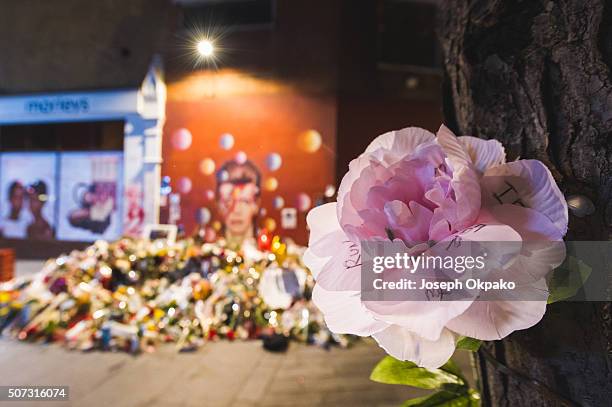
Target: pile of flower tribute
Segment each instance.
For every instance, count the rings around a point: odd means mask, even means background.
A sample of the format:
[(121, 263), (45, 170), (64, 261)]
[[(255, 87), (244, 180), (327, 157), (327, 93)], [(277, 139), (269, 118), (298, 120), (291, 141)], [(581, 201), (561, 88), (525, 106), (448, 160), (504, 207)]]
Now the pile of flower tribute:
[(59, 341), (71, 348), (85, 350), (125, 350), (129, 352), (153, 351), (158, 343), (171, 342), (181, 351), (194, 350), (207, 341), (222, 338), (230, 340), (258, 338), (267, 335), (279, 334), (304, 342), (325, 345), (333, 343), (346, 344), (347, 338), (331, 334), (324, 325), (322, 316), (309, 300), (314, 279), (300, 261), (304, 249), (271, 236), (265, 247), (245, 244), (239, 251), (231, 250), (221, 242), (201, 243), (192, 239), (180, 240), (170, 245), (163, 241), (124, 239), (111, 243), (99, 241), (82, 251), (78, 251), (48, 261), (40, 272), (29, 278), (18, 278), (0, 285), (0, 333), (23, 340)]

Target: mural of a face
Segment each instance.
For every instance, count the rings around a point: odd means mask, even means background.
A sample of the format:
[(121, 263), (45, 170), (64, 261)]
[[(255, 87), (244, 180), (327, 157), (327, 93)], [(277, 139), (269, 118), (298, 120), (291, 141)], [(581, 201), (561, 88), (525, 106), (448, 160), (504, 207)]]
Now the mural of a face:
[(241, 241), (254, 236), (255, 218), (259, 211), (260, 177), (259, 170), (249, 161), (242, 163), (230, 160), (221, 167), (217, 174), (217, 191), (219, 212), (223, 219), (226, 239)]

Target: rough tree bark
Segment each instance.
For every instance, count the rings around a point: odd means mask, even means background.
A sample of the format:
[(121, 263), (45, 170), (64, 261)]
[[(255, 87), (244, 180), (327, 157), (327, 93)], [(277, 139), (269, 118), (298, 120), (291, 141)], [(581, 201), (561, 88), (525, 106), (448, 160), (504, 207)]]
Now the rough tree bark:
[[(505, 145), (509, 158), (537, 158), (548, 165), (565, 194), (583, 194), (596, 204), (596, 214), (583, 218), (570, 217), (570, 228), (567, 238), (575, 240), (610, 240), (612, 233), (612, 0), (448, 0), (441, 5), (439, 27), (440, 39), (445, 56), (446, 81), (445, 88), (445, 115), (448, 122), (459, 134), (498, 139)], [(539, 325), (487, 346), (500, 362), (543, 382), (559, 394), (583, 406), (604, 406), (612, 404), (612, 308), (610, 303), (558, 303), (549, 307), (546, 315)], [(523, 381), (502, 373), (482, 358), (477, 362), (485, 404), (497, 406), (557, 406), (559, 401)]]

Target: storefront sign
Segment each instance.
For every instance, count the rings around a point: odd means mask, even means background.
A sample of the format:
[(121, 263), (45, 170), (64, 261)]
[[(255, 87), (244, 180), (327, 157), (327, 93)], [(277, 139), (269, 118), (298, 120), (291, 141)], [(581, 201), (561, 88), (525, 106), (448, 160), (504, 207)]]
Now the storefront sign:
[(44, 98), (28, 100), (25, 105), (25, 110), (27, 113), (34, 114), (38, 113), (43, 114), (52, 114), (60, 112), (66, 114), (77, 113), (85, 113), (89, 111), (90, 103), (91, 103), (88, 97), (81, 97), (77, 98), (67, 97), (57, 97), (55, 98)]
[(0, 124), (47, 122), (82, 120), (107, 120), (123, 118), (128, 114), (138, 113), (138, 90), (105, 91), (85, 93), (40, 94), (21, 96), (0, 97)]

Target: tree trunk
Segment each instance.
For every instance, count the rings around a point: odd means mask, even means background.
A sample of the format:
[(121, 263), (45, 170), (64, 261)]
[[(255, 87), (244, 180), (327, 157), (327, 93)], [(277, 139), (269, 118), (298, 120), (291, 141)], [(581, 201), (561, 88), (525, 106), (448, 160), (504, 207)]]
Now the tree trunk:
[[(439, 24), (440, 38), (445, 57), (445, 115), (448, 123), (458, 134), (497, 139), (504, 144), (509, 160), (519, 157), (540, 159), (549, 167), (565, 194), (582, 194), (595, 202), (596, 213), (580, 219), (570, 214), (569, 240), (609, 240), (612, 233), (612, 1), (598, 0), (447, 0), (441, 7)], [(560, 396), (584, 406), (604, 406), (612, 404), (612, 308), (610, 303), (559, 303), (550, 305), (541, 323), (529, 330), (516, 332), (504, 340), (489, 344), (487, 348), (499, 362), (529, 377), (539, 380)], [(513, 375), (505, 373), (489, 360), (479, 356), (478, 364), (484, 404), (499, 406), (560, 406), (560, 399)]]

